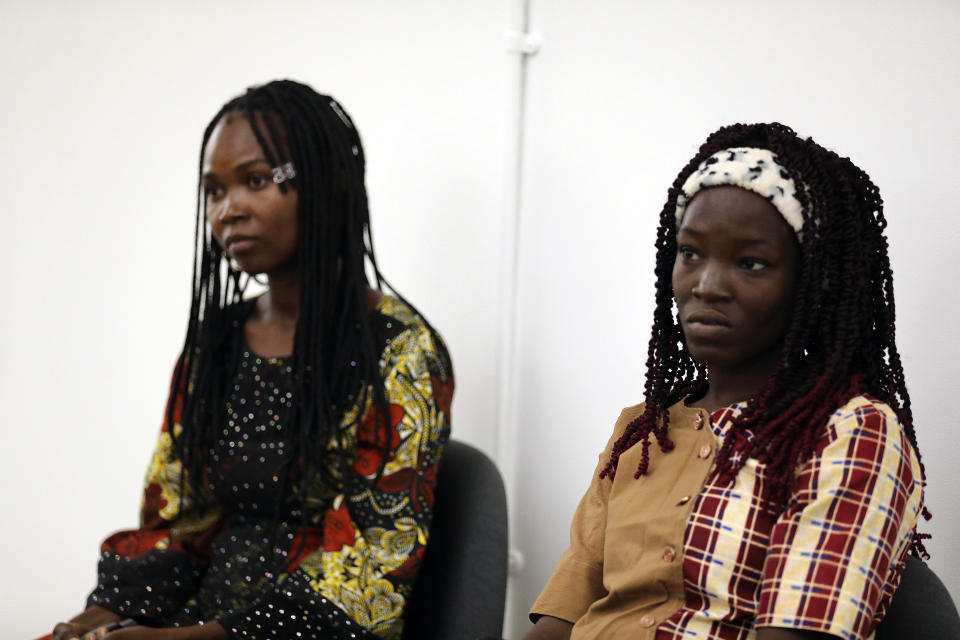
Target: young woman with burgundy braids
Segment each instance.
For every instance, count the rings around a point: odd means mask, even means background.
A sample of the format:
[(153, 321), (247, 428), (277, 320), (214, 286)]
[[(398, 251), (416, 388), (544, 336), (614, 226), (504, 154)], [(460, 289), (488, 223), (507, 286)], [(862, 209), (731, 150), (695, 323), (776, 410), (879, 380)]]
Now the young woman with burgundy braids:
[(916, 526), (923, 508), (923, 475), (901, 361), (895, 342), (895, 309), (882, 203), (877, 187), (850, 161), (779, 124), (729, 125), (712, 134), (675, 180), (662, 211), (656, 242), (656, 307), (648, 354), (644, 404), (624, 409), (573, 520), (570, 545), (530, 613), (536, 623), (527, 640), (563, 638), (749, 639), (870, 638), (897, 585), (907, 553), (925, 554)]
[[(321, 640), (400, 637), (403, 615), (429, 536), (437, 464), (448, 436), (453, 377), (447, 348), (428, 322), (402, 296), (385, 293), (373, 250), (364, 178), (365, 158), (356, 126), (339, 103), (303, 84), (284, 80), (253, 88), (224, 105), (206, 127), (201, 148), (193, 297), (183, 352), (174, 371), (165, 421), (147, 473), (139, 528), (114, 534), (102, 544), (97, 583), (82, 614), (55, 626), (53, 639), (105, 637), (111, 640), (175, 640), (231, 638)], [(256, 298), (242, 295), (252, 277), (263, 278), (267, 290)]]

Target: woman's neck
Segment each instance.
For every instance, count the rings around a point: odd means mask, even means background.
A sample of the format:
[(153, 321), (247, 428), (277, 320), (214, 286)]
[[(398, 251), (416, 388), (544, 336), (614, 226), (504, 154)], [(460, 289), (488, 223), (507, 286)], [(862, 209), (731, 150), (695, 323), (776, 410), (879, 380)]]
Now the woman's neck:
[[(293, 351), (295, 333), (300, 307), (299, 278), (294, 275), (287, 277), (270, 277), (268, 283), (269, 287), (267, 291), (256, 299), (254, 307), (244, 326), (246, 340), (251, 349), (257, 354), (270, 357), (282, 357), (290, 355)], [(380, 303), (382, 292), (367, 288), (367, 310), (372, 311)]]
[(749, 367), (730, 370), (714, 366), (708, 366), (708, 389), (701, 399), (690, 404), (711, 411), (740, 402), (744, 402), (757, 393), (771, 377), (776, 369), (778, 358), (773, 358), (768, 362), (754, 363)]
[(267, 291), (256, 299), (253, 309), (244, 326), (245, 337), (248, 345), (256, 354), (268, 357), (284, 357), (292, 354), (300, 304), (299, 279), (294, 275), (290, 277), (270, 277), (268, 281), (269, 287)]
[(300, 288), (299, 277), (294, 273), (283, 276), (273, 276), (268, 278), (268, 291), (258, 299), (256, 312), (260, 321), (269, 324), (277, 323), (295, 325), (299, 315), (300, 303)]
[(745, 401), (753, 395), (759, 387), (756, 387), (749, 390), (742, 388), (726, 387), (715, 383), (711, 381), (706, 392), (701, 398), (690, 403), (693, 406), (704, 409), (711, 413), (720, 408), (728, 406), (740, 402)]

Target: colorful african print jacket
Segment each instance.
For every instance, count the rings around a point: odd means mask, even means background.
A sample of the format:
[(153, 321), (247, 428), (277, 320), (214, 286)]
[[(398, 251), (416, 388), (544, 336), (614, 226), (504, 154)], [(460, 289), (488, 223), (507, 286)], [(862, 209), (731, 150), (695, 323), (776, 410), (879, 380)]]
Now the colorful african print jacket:
[(670, 408), (670, 436), (676, 446), (669, 454), (651, 445), (648, 473), (634, 480), (642, 449), (636, 445), (622, 454), (614, 481), (597, 479), (627, 424), (643, 412), (643, 404), (624, 410), (571, 524), (571, 543), (532, 609), (531, 618), (548, 615), (575, 623), (570, 640), (625, 638), (667, 640), (709, 639), (746, 640), (756, 638), (756, 628), (766, 626), (818, 631), (853, 640), (871, 638), (898, 583), (922, 505), (922, 475), (916, 455), (893, 411), (885, 403), (859, 395), (837, 410), (818, 439), (812, 457), (797, 470), (795, 489), (785, 509), (762, 500), (766, 466), (750, 458), (731, 485), (722, 485), (709, 473), (740, 406), (726, 407), (711, 414), (679, 403)]
[[(210, 448), (209, 474), (202, 488), (181, 484), (181, 464), (173, 450), (169, 424), (164, 424), (147, 473), (139, 529), (115, 533), (102, 544), (98, 585), (87, 601), (154, 626), (181, 626), (216, 620), (234, 637), (247, 638), (398, 638), (402, 630), (402, 618), (429, 536), (437, 465), (448, 436), (453, 383), (451, 365), (438, 338), (406, 304), (385, 295), (374, 312), (375, 337), (383, 346), (380, 362), (390, 414), (389, 455), (376, 434), (372, 402), (353, 407), (343, 418), (340, 436), (329, 443), (328, 454), (342, 446), (353, 452), (352, 467), (339, 490), (318, 484), (302, 499), (282, 487), (281, 471), (289, 461), (290, 438), (296, 436), (283, 419), (293, 400), (292, 368), (283, 358), (261, 358), (244, 345), (232, 391), (227, 400), (228, 424)], [(172, 429), (179, 429), (180, 397), (176, 397)], [(178, 516), (181, 511), (198, 515)]]

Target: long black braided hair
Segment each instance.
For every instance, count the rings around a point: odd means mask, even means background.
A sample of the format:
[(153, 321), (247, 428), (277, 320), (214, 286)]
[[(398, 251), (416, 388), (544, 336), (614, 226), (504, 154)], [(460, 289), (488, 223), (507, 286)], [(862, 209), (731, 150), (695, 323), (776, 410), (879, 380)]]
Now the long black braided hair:
[[(808, 459), (832, 412), (857, 394), (868, 393), (893, 408), (919, 458), (909, 396), (895, 339), (895, 308), (882, 198), (869, 176), (850, 161), (779, 123), (728, 125), (711, 134), (675, 179), (660, 215), (656, 244), (656, 305), (648, 352), (644, 413), (628, 425), (600, 476), (614, 476), (621, 454), (639, 442), (643, 453), (634, 477), (646, 474), (652, 435), (663, 451), (671, 451), (668, 408), (689, 394), (698, 395), (706, 390), (706, 372), (688, 352), (673, 301), (672, 274), (676, 253), (676, 205), (685, 180), (705, 159), (722, 150), (739, 146), (769, 149), (799, 186), (796, 196), (804, 211), (799, 271), (792, 315), (779, 362), (772, 376), (752, 397), (717, 454), (715, 471), (720, 482), (731, 482), (749, 457), (767, 464), (768, 478), (763, 498), (785, 506), (793, 487), (796, 467)], [(914, 536), (913, 552), (925, 555), (922, 541), (927, 535)], [(751, 439), (745, 435), (746, 428), (756, 435)]]
[[(280, 80), (252, 88), (226, 103), (206, 126), (200, 151), (201, 179), (198, 189), (192, 301), (184, 347), (173, 376), (167, 419), (175, 453), (182, 462), (181, 484), (202, 485), (213, 435), (221, 431), (226, 420), (225, 400), (237, 362), (246, 306), (240, 301), (249, 277), (228, 268), (224, 251), (212, 237), (206, 218), (206, 203), (202, 181), (203, 158), (213, 130), (224, 116), (239, 115), (248, 121), (269, 165), (276, 168), (291, 161), (297, 176), (279, 184), (280, 190), (297, 189), (297, 263), (300, 285), (300, 302), (292, 357), (295, 397), (289, 422), (297, 434), (278, 496), (296, 479), (293, 488), (305, 496), (307, 487), (318, 478), (329, 487), (341, 487), (351, 451), (342, 443), (328, 450), (327, 444), (341, 436), (340, 422), (349, 408), (373, 403), (378, 443), (389, 449), (389, 416), (368, 309), (368, 281), (365, 265), (369, 264), (378, 290), (385, 285), (408, 306), (413, 307), (384, 280), (375, 258), (364, 179), (365, 159), (360, 137), (349, 115), (337, 101), (295, 81)], [(196, 496), (194, 506), (203, 508), (203, 494)], [(302, 460), (315, 462), (305, 468)]]

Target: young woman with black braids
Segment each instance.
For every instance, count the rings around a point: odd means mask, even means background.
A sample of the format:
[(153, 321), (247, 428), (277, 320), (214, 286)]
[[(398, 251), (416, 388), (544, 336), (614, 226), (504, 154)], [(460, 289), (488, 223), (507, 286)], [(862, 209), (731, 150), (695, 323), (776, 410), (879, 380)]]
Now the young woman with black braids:
[[(405, 608), (429, 535), (436, 467), (448, 434), (453, 377), (444, 341), (403, 297), (382, 293), (383, 280), (374, 256), (364, 181), (364, 153), (354, 124), (337, 101), (293, 81), (276, 81), (250, 90), (227, 103), (214, 117), (203, 135), (192, 304), (184, 349), (174, 372), (165, 421), (147, 475), (139, 529), (116, 533), (103, 542), (98, 581), (83, 613), (53, 630), (54, 640), (92, 636), (114, 640), (216, 638), (398, 638)], [(249, 300), (241, 294), (252, 276), (265, 277), (266, 292)], [(366, 264), (375, 277), (375, 289), (367, 285)]]
[(898, 582), (906, 553), (925, 554), (916, 526), (923, 509), (923, 470), (917, 450), (909, 400), (895, 338), (893, 291), (881, 197), (867, 175), (850, 161), (779, 124), (731, 125), (712, 134), (674, 182), (662, 211), (656, 244), (656, 307), (647, 363), (645, 403), (624, 409), (573, 520), (570, 545), (530, 613), (536, 623), (527, 640), (562, 638), (757, 639), (870, 638)]

